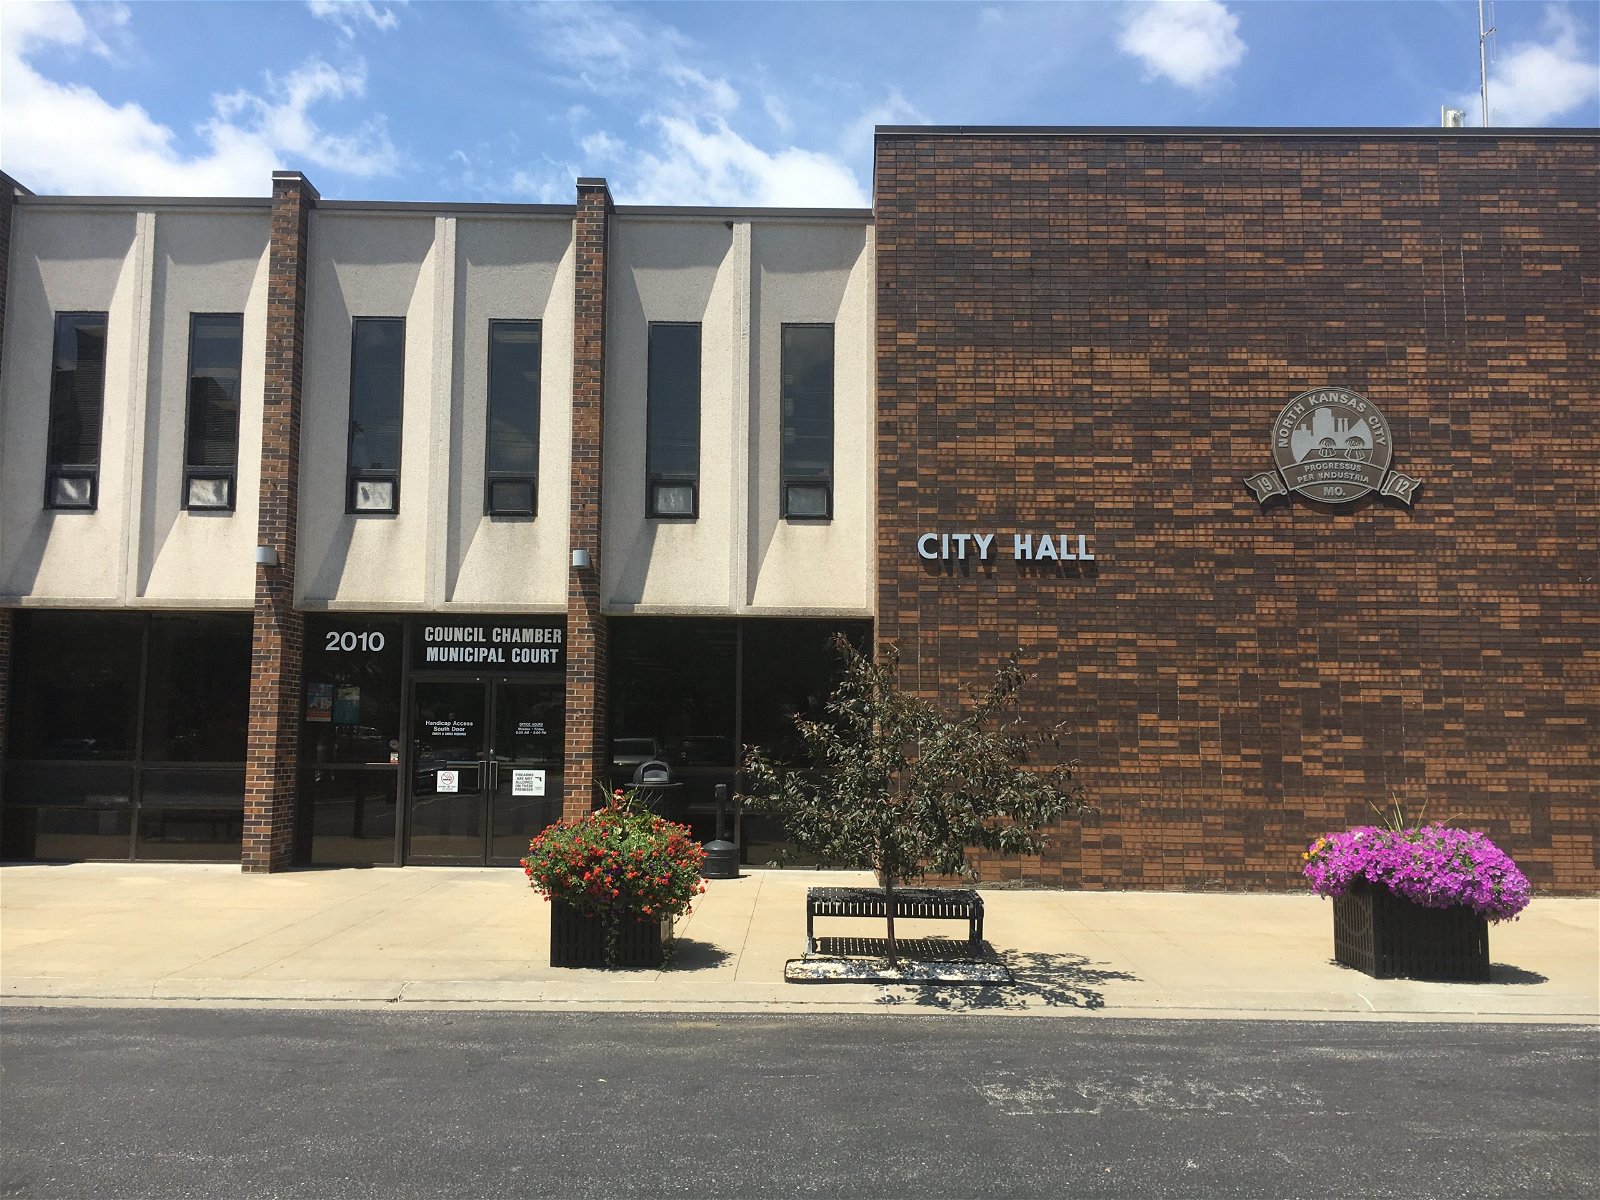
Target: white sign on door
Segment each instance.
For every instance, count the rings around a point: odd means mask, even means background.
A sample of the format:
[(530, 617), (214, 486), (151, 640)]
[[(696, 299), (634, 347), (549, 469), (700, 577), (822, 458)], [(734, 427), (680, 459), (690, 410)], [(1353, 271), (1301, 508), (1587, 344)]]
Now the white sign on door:
[(436, 793), (459, 793), (459, 778), (460, 772), (456, 770), (439, 770), (436, 774)]
[(512, 774), (512, 796), (522, 796), (543, 797), (546, 793), (546, 772), (542, 770), (525, 770), (513, 769)]

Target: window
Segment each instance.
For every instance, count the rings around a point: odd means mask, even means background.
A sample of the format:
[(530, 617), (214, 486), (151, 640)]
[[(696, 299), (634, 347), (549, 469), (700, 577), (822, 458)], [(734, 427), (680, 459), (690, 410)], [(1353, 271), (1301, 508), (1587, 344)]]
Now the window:
[(662, 518), (694, 519), (697, 515), (700, 426), (700, 374), (701, 326), (697, 323), (653, 323), (649, 326), (647, 404), (647, 516)]
[(833, 418), (834, 398), (834, 330), (832, 325), (783, 325), (781, 353), (782, 409), (781, 469), (782, 515), (789, 519), (832, 519)]
[(366, 318), (354, 318), (352, 339), (347, 490), (347, 513), (394, 513), (398, 512), (404, 373), (405, 323), (403, 318)]
[(45, 507), (53, 509), (95, 510), (98, 498), (98, 472), (103, 414), (107, 326), (106, 313), (66, 313), (57, 315), (50, 400)]
[(13, 695), (0, 821), (0, 855), (36, 859), (238, 859), (242, 843), (252, 633), (249, 613), (123, 613), (22, 610), (15, 615)]
[(540, 403), (541, 327), (537, 320), (491, 320), (489, 324), (488, 420), (485, 460), (486, 473), (485, 512), (494, 515), (534, 516), (536, 509)]
[(189, 350), (189, 382), (184, 483), (184, 508), (191, 510), (231, 510), (235, 508), (242, 344), (242, 314), (191, 314)]

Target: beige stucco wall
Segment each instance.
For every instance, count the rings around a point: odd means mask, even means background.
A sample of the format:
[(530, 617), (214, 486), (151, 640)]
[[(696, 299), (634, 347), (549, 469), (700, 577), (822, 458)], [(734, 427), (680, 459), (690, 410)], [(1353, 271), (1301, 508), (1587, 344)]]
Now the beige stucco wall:
[[(606, 399), (604, 442), (603, 551), (604, 590), (612, 608), (729, 609), (734, 603), (731, 492), (736, 430), (744, 428), (744, 391), (738, 380), (744, 347), (742, 310), (748, 295), (748, 228), (715, 219), (638, 219), (618, 216), (614, 223), (609, 251)], [(698, 517), (694, 521), (646, 519), (646, 402), (649, 323), (654, 322), (701, 322), (701, 401)]]
[[(306, 320), (306, 353), (302, 391), (297, 602), (308, 607), (377, 608), (424, 605), (427, 584), (430, 470), (445, 470), (447, 448), (434, 444), (435, 361), (442, 356), (447, 370), (452, 337), (438, 345), (434, 318), (441, 288), (448, 299), (453, 279), (438, 272), (449, 269), (450, 245), (439, 246), (439, 222), (428, 216), (312, 213)], [(350, 361), (353, 317), (405, 317), (406, 326), (398, 514), (349, 515), (345, 513)]]
[[(302, 433), (297, 600), (309, 609), (449, 609), (507, 611), (565, 610), (572, 353), (572, 221), (566, 217), (456, 216), (377, 211), (315, 212), (312, 219)], [(484, 517), (483, 481), (487, 390), (487, 322), (499, 317), (542, 320), (540, 473), (538, 513), (534, 520)], [(405, 316), (406, 338), (399, 514), (391, 515), (344, 513), (352, 318), (363, 316)]]
[[(139, 529), (138, 595), (149, 602), (205, 606), (214, 602), (249, 608), (253, 601), (258, 510), (270, 214), (263, 210), (249, 213), (159, 213), (156, 219), (152, 284), (150, 373), (145, 408)], [(240, 413), (235, 512), (230, 513), (183, 510), (190, 320), (193, 313), (243, 313)]]
[[(605, 431), (604, 587), (612, 612), (786, 613), (817, 612), (864, 615), (871, 613), (872, 443), (872, 296), (870, 227), (866, 219), (809, 219), (711, 214), (676, 216), (622, 214), (616, 218), (610, 250)], [(835, 323), (835, 518), (828, 522), (786, 522), (779, 517), (780, 330), (786, 322)], [(702, 323), (699, 512), (694, 521), (646, 518), (646, 409), (648, 325), (658, 320)]]
[[(239, 208), (73, 204), (23, 201), (14, 211), (0, 437), (0, 599), (27, 605), (248, 607), (252, 601), (268, 214), (263, 204)], [(192, 311), (243, 311), (246, 316), (238, 513), (200, 516), (181, 512), (187, 380), (188, 314)], [(108, 339), (97, 509), (93, 512), (50, 511), (43, 506), (55, 315), (75, 311), (107, 311)]]
[[(571, 219), (461, 218), (457, 230), (455, 407), (452, 425), (452, 464), (447, 569), (443, 598), (449, 605), (503, 611), (564, 611), (567, 592), (573, 342), (573, 248)], [(541, 328), (539, 456), (536, 513), (532, 519), (484, 516), (484, 476), (488, 373), (488, 322), (494, 319), (539, 319)]]
[[(757, 223), (752, 230), (752, 257), (751, 456), (747, 504), (747, 605), (756, 610), (833, 610), (870, 615), (873, 604), (873, 538), (875, 499), (873, 228), (864, 221), (859, 224), (803, 222)], [(781, 519), (781, 328), (790, 323), (833, 323), (835, 332), (835, 403), (833, 520), (826, 522)]]
[[(331, 206), (312, 213), (303, 394), (297, 601), (307, 609), (563, 611), (567, 589), (574, 261), (571, 218), (565, 214)], [(606, 412), (604, 582), (610, 611), (870, 615), (873, 423), (871, 229), (867, 218), (620, 213), (612, 230)], [(254, 581), (269, 217), (266, 206), (22, 203), (15, 219), (0, 434), (0, 599), (18, 603), (249, 607)], [(111, 313), (98, 512), (45, 512), (42, 503), (54, 313), (87, 310)], [(244, 372), (236, 513), (186, 513), (181, 506), (190, 313), (245, 313)], [(835, 516), (830, 522), (786, 522), (779, 517), (780, 331), (787, 322), (830, 322), (836, 327)], [(542, 321), (540, 479), (536, 518), (488, 518), (482, 513), (488, 321), (500, 317)], [(355, 316), (403, 316), (407, 323), (399, 514), (354, 516), (344, 513), (351, 323)], [(648, 323), (693, 320), (703, 325), (699, 516), (694, 522), (645, 519), (645, 397)]]

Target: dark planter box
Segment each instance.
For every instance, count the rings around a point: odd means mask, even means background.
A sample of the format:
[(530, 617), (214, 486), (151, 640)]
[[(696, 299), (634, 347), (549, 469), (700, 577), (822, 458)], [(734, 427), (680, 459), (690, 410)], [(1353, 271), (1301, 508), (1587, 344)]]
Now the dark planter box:
[[(551, 900), (551, 965), (555, 967), (588, 968), (605, 968), (605, 920), (583, 914), (561, 901)], [(619, 919), (615, 963), (617, 968), (648, 968), (662, 966), (666, 946), (671, 940), (672, 918), (653, 918), (623, 913)]]
[(1488, 981), (1490, 977), (1487, 919), (1464, 907), (1430, 909), (1397, 897), (1387, 890), (1359, 880), (1346, 895), (1333, 900), (1335, 960), (1377, 978), (1401, 977), (1444, 981)]

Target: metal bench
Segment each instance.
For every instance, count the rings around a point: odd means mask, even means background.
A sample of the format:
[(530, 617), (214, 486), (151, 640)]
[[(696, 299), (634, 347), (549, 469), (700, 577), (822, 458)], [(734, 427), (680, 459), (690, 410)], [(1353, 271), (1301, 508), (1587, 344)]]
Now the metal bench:
[[(983, 900), (975, 890), (932, 888), (897, 888), (894, 892), (894, 915), (896, 919), (960, 919), (969, 922), (968, 944), (973, 952), (980, 952), (983, 940)], [(884, 890), (872, 888), (840, 888), (820, 887), (807, 890), (807, 954), (815, 953), (814, 921), (818, 917), (858, 917), (885, 919), (889, 916)]]

